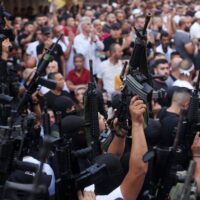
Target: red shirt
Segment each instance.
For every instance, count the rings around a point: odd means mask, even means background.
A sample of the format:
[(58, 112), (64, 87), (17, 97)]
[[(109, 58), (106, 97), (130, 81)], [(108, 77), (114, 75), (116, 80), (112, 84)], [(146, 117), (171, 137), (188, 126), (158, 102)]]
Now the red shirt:
[(90, 80), (90, 74), (89, 70), (88, 70), (84, 68), (83, 69), (83, 70), (80, 76), (77, 75), (75, 71), (75, 69), (70, 71), (68, 75), (66, 80), (72, 81), (71, 82), (75, 85), (84, 84), (88, 84), (88, 83)]
[(66, 26), (64, 28), (63, 26), (64, 35), (67, 36), (68, 36), (70, 31), (72, 31), (76, 37), (77, 32), (77, 28), (75, 27), (71, 29), (73, 30), (69, 30)]

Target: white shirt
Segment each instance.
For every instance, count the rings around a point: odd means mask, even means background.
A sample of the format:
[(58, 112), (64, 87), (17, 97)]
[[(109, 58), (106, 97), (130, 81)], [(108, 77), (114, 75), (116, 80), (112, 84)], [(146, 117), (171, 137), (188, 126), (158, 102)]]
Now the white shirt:
[[(96, 196), (96, 200), (114, 200), (118, 198), (122, 198), (123, 200), (123, 198), (120, 187), (117, 187), (117, 188), (107, 195), (98, 195)], [(87, 187), (83, 190), (87, 191), (91, 191), (94, 192), (95, 187), (93, 186), (95, 185), (92, 185)]]
[[(40, 91), (42, 95), (43, 93), (43, 95), (47, 93), (47, 91), (48, 93), (50, 89), (44, 86), (41, 86)], [(70, 92), (69, 88), (67, 86), (66, 81), (64, 84), (63, 91), (65, 91)], [(43, 77), (43, 78), (47, 79), (47, 75)]]
[(26, 54), (31, 56), (37, 59), (37, 46), (39, 45), (39, 41), (35, 41), (30, 43), (29, 43), (26, 49)]
[[(47, 175), (51, 175), (52, 179), (51, 177), (51, 182), (49, 188), (48, 187), (49, 195), (51, 196), (55, 194), (55, 176), (53, 171), (49, 164), (45, 163), (44, 162), (43, 169), (42, 171), (46, 173)], [(35, 164), (40, 165), (40, 161), (30, 156), (27, 156), (23, 158), (24, 163), (25, 162), (29, 162)]]
[(189, 89), (189, 90), (193, 90), (195, 88), (191, 85), (192, 84), (187, 81), (181, 80), (176, 80), (173, 84), (173, 86), (179, 87), (183, 87)]
[[(70, 54), (67, 60), (66, 67), (66, 71), (67, 73), (73, 69), (74, 69), (74, 65), (73, 60), (74, 56), (74, 52), (73, 47), (74, 49), (73, 45), (72, 45)], [(69, 44), (69, 40), (68, 37), (64, 36), (64, 41), (59, 40), (58, 44), (60, 45), (64, 53), (66, 51)], [(55, 37), (53, 40), (54, 44), (56, 42), (58, 38)]]
[(156, 48), (156, 52), (160, 53), (165, 54), (167, 61), (170, 62), (171, 57), (171, 53), (175, 51), (169, 47), (168, 46), (166, 54), (163, 50), (162, 45), (160, 45)]
[(200, 37), (200, 24), (196, 22), (190, 27), (190, 33), (191, 39), (199, 39)]
[(115, 76), (120, 74), (122, 70), (123, 67), (122, 62), (120, 59), (117, 64), (113, 65), (110, 61), (110, 59), (108, 59), (104, 61), (100, 64), (99, 73), (98, 72), (97, 77), (103, 81), (103, 87), (108, 93), (109, 99), (111, 99), (111, 95), (114, 91), (115, 93)]
[(96, 42), (92, 42), (92, 44), (90, 43), (91, 39), (92, 38), (84, 36), (81, 32), (81, 34), (77, 35), (74, 40), (74, 49), (76, 53), (80, 53), (83, 54), (86, 60), (85, 65), (88, 70), (89, 68), (89, 59), (92, 59), (93, 61), (93, 74), (96, 74), (98, 71), (99, 66), (100, 62), (100, 58), (98, 58), (97, 53), (98, 50), (103, 50), (104, 48), (103, 42), (102, 42), (97, 38)]

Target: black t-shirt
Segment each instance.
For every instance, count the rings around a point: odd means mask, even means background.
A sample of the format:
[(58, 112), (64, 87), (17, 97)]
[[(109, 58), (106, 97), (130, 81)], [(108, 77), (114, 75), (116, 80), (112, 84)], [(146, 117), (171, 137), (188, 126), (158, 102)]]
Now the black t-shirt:
[(111, 45), (115, 43), (122, 45), (123, 41), (123, 39), (121, 38), (117, 39), (113, 39), (110, 35), (109, 37), (105, 38), (103, 42), (104, 44), (104, 51), (109, 51)]
[(167, 108), (164, 108), (160, 110), (157, 116), (160, 121), (162, 128), (162, 133), (160, 135), (160, 146), (164, 147), (168, 147), (173, 145), (173, 143), (175, 135), (175, 127), (177, 126), (179, 118), (179, 115), (175, 113), (169, 112), (168, 113)]
[[(61, 57), (62, 55), (63, 57), (64, 53), (61, 46), (58, 44), (57, 43), (53, 52), (53, 54), (54, 60), (58, 62), (59, 70), (59, 72), (63, 74), (62, 66)], [(44, 49), (44, 43), (40, 43), (36, 48), (37, 54), (38, 55), (42, 54)], [(53, 43), (50, 48), (54, 45)]]
[(54, 110), (54, 108), (55, 102), (57, 97), (64, 96), (71, 98), (70, 92), (69, 94), (67, 91), (62, 91), (60, 95), (56, 95), (51, 91), (50, 91), (48, 92), (43, 96), (46, 98), (47, 106), (49, 108), (53, 110)]
[[(110, 50), (110, 46), (115, 43), (122, 45), (123, 43), (123, 38), (115, 39), (113, 39), (110, 35), (109, 37), (105, 38), (103, 42), (104, 44), (104, 51), (108, 51)], [(135, 43), (131, 42), (130, 47), (125, 49), (123, 49), (123, 57), (127, 57), (131, 56), (131, 54), (129, 50), (130, 48), (134, 48), (134, 44)]]

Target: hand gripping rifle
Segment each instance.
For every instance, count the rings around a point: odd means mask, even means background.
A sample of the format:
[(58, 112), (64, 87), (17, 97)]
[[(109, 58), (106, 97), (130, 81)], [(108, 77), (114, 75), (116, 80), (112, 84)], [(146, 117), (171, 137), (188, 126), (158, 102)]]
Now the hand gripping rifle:
[[(153, 89), (151, 85), (151, 79), (147, 66), (147, 57), (146, 53), (147, 43), (146, 30), (151, 17), (150, 13), (146, 17), (145, 23), (144, 27), (142, 31), (140, 31), (135, 28), (135, 30), (137, 37), (135, 41), (135, 44), (134, 49), (129, 62), (129, 70), (128, 74), (123, 82), (122, 96), (121, 105), (118, 113), (118, 117), (119, 123), (120, 123), (122, 128), (127, 129), (128, 129), (127, 119), (129, 119), (129, 112), (128, 107), (130, 100), (131, 96), (138, 95), (140, 99), (142, 99), (149, 107), (151, 101)], [(149, 118), (146, 118), (146, 124), (148, 119)], [(124, 68), (123, 71), (125, 71)]]

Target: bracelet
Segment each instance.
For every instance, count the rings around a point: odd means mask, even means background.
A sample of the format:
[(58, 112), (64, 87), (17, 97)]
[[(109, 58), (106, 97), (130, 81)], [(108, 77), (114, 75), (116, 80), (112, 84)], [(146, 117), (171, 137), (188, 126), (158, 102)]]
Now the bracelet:
[(124, 138), (126, 137), (127, 132), (123, 132), (120, 128), (118, 131), (115, 131), (115, 134), (117, 137)]

